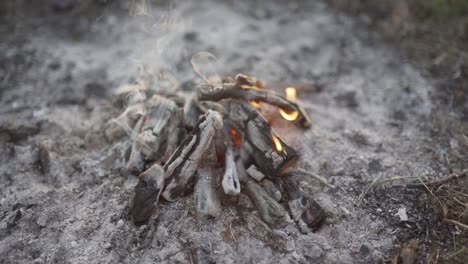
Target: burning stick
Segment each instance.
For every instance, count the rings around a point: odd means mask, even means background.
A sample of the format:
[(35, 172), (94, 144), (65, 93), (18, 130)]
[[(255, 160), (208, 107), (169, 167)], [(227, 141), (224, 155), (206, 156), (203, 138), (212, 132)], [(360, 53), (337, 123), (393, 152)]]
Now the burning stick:
[(204, 154), (209, 148), (212, 142), (216, 132), (222, 129), (223, 124), (221, 115), (217, 111), (208, 110), (204, 116), (199, 121), (197, 125), (187, 137), (182, 142), (164, 166), (165, 172), (166, 186), (161, 196), (168, 201), (173, 201), (179, 198), (185, 193), (187, 186), (192, 179), (194, 174), (197, 169)]
[[(282, 112), (283, 117), (290, 121), (293, 121), (305, 128), (311, 127), (311, 118), (301, 106), (294, 102), (274, 92), (262, 89), (255, 88), (255, 86), (250, 86), (251, 81), (245, 81), (247, 77), (240, 77), (237, 75), (235, 83), (225, 83), (221, 86), (216, 86), (208, 84), (203, 85), (198, 88), (197, 92), (199, 101), (203, 101), (207, 100), (212, 101), (217, 101), (229, 98), (234, 99), (238, 99), (246, 101), (263, 102), (279, 107)], [(293, 93), (291, 89), (287, 91), (292, 98)], [(295, 89), (294, 91), (294, 97), (295, 95)]]
[(246, 184), (246, 192), (249, 197), (253, 202), (257, 208), (262, 219), (269, 224), (273, 224), (281, 222), (286, 217), (286, 212), (284, 208), (273, 198), (262, 188), (259, 184), (252, 180), (248, 180)]
[(194, 188), (194, 193), (195, 209), (200, 215), (217, 218), (221, 212), (221, 204), (214, 185), (215, 183), (215, 178), (216, 174), (214, 169), (216, 165), (217, 160), (215, 150), (212, 142), (211, 146), (204, 155), (205, 159), (201, 166), (197, 171), (197, 181)]
[(229, 103), (230, 109), (230, 115), (231, 119), (235, 120), (240, 127), (245, 131), (245, 138), (248, 143), (252, 147), (253, 157), (257, 165), (267, 177), (273, 178), (283, 173), (296, 162), (298, 156), (296, 151), (277, 136), (263, 116), (253, 107), (247, 103), (242, 101)]
[(286, 175), (280, 179), (280, 185), (282, 190), (286, 197), (293, 219), (301, 226), (305, 225), (309, 227), (314, 227), (318, 225), (326, 216), (324, 210), (308, 195), (303, 192), (295, 181)]
[(144, 172), (139, 176), (139, 181), (135, 188), (135, 194), (131, 211), (131, 215), (133, 220), (135, 224), (141, 224), (147, 221), (151, 216), (156, 208), (159, 198), (164, 182), (164, 172), (162, 167), (158, 164), (154, 164), (154, 165)]

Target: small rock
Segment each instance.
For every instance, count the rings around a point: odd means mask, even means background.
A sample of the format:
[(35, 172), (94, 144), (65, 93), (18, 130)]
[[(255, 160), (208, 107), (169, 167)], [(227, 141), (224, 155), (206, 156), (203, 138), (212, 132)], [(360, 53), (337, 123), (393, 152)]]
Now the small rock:
[(71, 12), (74, 8), (78, 6), (78, 1), (74, 0), (56, 0), (51, 2), (50, 6), (53, 11), (57, 13), (66, 13)]
[(103, 98), (107, 95), (107, 91), (105, 85), (97, 82), (90, 82), (85, 85), (84, 91), (87, 98), (93, 97), (98, 98)]
[(360, 253), (364, 255), (368, 255), (370, 252), (370, 250), (368, 246), (364, 244), (360, 247)]
[(188, 32), (184, 34), (184, 40), (189, 41), (187, 42), (192, 42), (196, 40), (197, 40), (198, 36), (198, 33), (193, 31), (189, 32)]
[(11, 227), (17, 224), (17, 223), (20, 219), (22, 215), (21, 211), (19, 209), (15, 210), (15, 211), (8, 215), (6, 219), (7, 227)]
[(368, 167), (368, 172), (371, 174), (375, 174), (382, 171), (382, 167), (381, 163), (379, 159), (373, 159), (373, 160), (369, 162)]
[(322, 257), (324, 253), (321, 247), (315, 244), (308, 247), (306, 252), (304, 252), (304, 257), (309, 260), (312, 261), (319, 261)]
[(48, 222), (48, 216), (44, 214), (41, 214), (38, 218), (36, 222), (38, 225), (42, 227), (46, 227)]
[(39, 171), (43, 174), (47, 174), (50, 170), (50, 157), (49, 152), (45, 145), (42, 143), (38, 143), (37, 146), (38, 151), (37, 154), (37, 161), (36, 161)]
[(116, 225), (116, 228), (121, 228), (122, 227), (124, 223), (122, 219), (118, 220), (118, 221)]
[(404, 222), (409, 220), (407, 215), (406, 208), (404, 205), (403, 207), (399, 208), (397, 214), (395, 215), (398, 215), (400, 219), (400, 221)]
[(354, 110), (355, 109), (359, 107), (359, 104), (356, 98), (356, 92), (352, 91), (349, 91), (335, 96), (335, 100), (337, 101), (340, 106), (343, 106)]

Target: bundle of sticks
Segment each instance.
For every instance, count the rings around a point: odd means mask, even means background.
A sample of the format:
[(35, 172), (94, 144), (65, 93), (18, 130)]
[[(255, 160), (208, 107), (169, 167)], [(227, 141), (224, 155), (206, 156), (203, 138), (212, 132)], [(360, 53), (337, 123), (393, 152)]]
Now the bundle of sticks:
[(260, 88), (260, 83), (251, 77), (240, 74), (230, 81), (217, 84), (205, 84), (198, 86), (192, 97), (188, 100), (174, 93), (162, 92), (157, 93), (140, 85), (130, 86), (118, 92), (116, 102), (124, 98), (127, 104), (125, 111), (106, 128), (105, 135), (111, 140), (126, 134), (132, 135), (131, 147), (125, 158), (127, 171), (139, 177), (130, 213), (135, 224), (144, 224), (155, 214), (160, 197), (169, 202), (177, 200), (193, 190), (195, 209), (199, 215), (214, 218), (219, 217), (221, 210), (221, 199), (224, 195), (235, 196), (243, 193), (247, 195), (258, 210), (259, 217), (270, 226), (285, 220), (289, 215), (283, 204), (287, 207), (293, 220), (300, 225), (307, 227), (314, 227), (324, 219), (325, 214), (321, 207), (308, 194), (301, 190), (300, 186), (291, 176), (291, 169), (295, 164), (299, 154), (281, 138), (251, 102), (262, 102), (278, 107), (283, 111), (295, 116), (294, 123), (305, 128), (310, 127), (310, 118), (306, 111), (296, 103), (274, 92)]

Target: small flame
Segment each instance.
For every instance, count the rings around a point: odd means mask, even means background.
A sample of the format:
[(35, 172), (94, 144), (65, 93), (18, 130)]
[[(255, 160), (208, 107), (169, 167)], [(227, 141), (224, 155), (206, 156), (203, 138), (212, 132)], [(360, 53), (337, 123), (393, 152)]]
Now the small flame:
[(276, 149), (278, 152), (282, 152), (283, 150), (283, 146), (282, 146), (281, 142), (277, 136), (272, 133), (271, 134), (272, 138), (274, 142)]
[[(288, 111), (281, 109), (280, 108), (280, 113), (283, 118), (289, 121), (294, 121), (298, 118), (299, 114), (299, 112), (297, 111)], [(297, 93), (296, 88), (292, 87), (288, 87), (285, 89), (286, 97), (287, 99), (291, 101), (295, 102), (297, 98)]]
[(259, 109), (261, 104), (260, 103), (259, 101), (255, 100), (251, 100), (250, 99), (249, 104), (253, 106), (254, 108)]
[(229, 131), (231, 133), (232, 137), (232, 141), (233, 145), (239, 145), (242, 143), (242, 139), (241, 136), (236, 129), (232, 128), (230, 128)]
[(262, 88), (261, 86), (253, 85), (254, 86), (246, 85), (241, 85), (241, 88), (244, 89), (262, 89)]
[(292, 87), (288, 87), (285, 89), (286, 97), (287, 99), (293, 101), (295, 101), (297, 97), (297, 93), (296, 88)]

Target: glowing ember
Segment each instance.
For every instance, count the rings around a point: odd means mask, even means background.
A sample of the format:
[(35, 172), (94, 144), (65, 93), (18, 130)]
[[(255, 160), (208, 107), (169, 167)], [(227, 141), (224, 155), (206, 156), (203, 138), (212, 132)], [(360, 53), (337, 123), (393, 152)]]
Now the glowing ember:
[[(298, 118), (299, 114), (299, 112), (297, 111), (288, 111), (281, 109), (280, 108), (280, 113), (283, 118), (289, 121), (294, 121)], [(294, 102), (296, 101), (297, 95), (296, 89), (293, 87), (288, 87), (285, 89), (286, 97), (287, 99)]]
[(276, 136), (272, 133), (271, 134), (272, 138), (275, 144), (276, 149), (278, 152), (282, 152), (283, 148), (283, 147), (278, 137)]
[(232, 136), (232, 141), (233, 145), (240, 145), (242, 143), (242, 139), (240, 133), (239, 135), (238, 131), (233, 128), (230, 128), (229, 131)]

